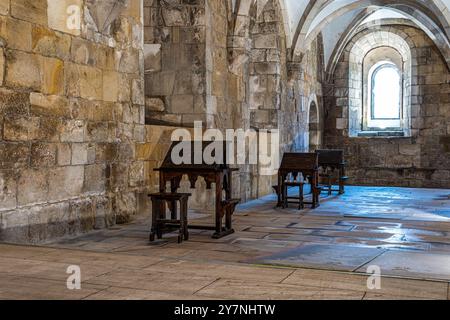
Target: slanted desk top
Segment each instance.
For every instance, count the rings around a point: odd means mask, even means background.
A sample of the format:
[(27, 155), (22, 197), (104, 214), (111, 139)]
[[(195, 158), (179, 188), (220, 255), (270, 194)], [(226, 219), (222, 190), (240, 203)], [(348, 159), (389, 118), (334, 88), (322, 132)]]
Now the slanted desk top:
[(318, 158), (317, 154), (313, 153), (285, 153), (281, 162), (280, 171), (285, 172), (293, 172), (314, 171), (318, 171)]
[[(230, 170), (227, 159), (227, 142), (200, 142), (189, 141), (185, 142), (173, 142), (160, 168), (154, 170), (157, 171), (184, 171), (188, 172), (193, 171), (200, 171), (198, 172), (207, 171), (217, 171)], [(176, 147), (185, 150), (190, 151), (190, 161), (187, 163), (175, 164), (173, 160), (173, 152)], [(206, 163), (203, 156), (206, 149), (210, 155), (211, 151), (206, 148), (210, 148), (214, 149), (215, 146), (215, 152), (212, 152), (212, 156), (215, 157), (216, 153), (221, 151), (220, 159), (219, 163), (215, 163), (210, 164)], [(176, 154), (181, 157), (186, 156), (183, 154)], [(195, 153), (200, 151), (201, 155)], [(239, 169), (230, 169), (234, 171)], [(196, 155), (199, 159), (196, 159)]]
[(318, 162), (319, 160), (319, 166), (326, 167), (324, 166), (331, 167), (337, 167), (345, 165), (344, 155), (344, 151), (342, 150), (317, 150), (316, 153), (317, 153), (319, 157)]

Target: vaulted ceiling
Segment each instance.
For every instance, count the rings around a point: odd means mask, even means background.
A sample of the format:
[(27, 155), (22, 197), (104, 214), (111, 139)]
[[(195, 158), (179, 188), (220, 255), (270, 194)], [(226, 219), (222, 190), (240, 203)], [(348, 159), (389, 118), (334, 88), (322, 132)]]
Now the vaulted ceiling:
[[(282, 9), (288, 46), (291, 50), (291, 55), (298, 55), (308, 49), (310, 43), (321, 33), (324, 40), (325, 62), (328, 63), (339, 46), (347, 40), (364, 25), (374, 25), (398, 23), (411, 24), (423, 30), (438, 46), (446, 60), (450, 65), (450, 0), (278, 0)], [(231, 0), (242, 5), (255, 4), (260, 7), (265, 5), (268, 0)]]

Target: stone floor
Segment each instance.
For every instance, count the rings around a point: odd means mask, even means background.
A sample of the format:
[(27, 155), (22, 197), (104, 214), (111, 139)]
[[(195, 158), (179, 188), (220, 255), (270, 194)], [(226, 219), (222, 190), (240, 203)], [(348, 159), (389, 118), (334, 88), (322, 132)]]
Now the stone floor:
[[(2, 244), (0, 248), (0, 299), (7, 299), (412, 299), (450, 299), (450, 190), (408, 189), (401, 188), (349, 187), (345, 195), (325, 198), (318, 210), (274, 209), (275, 196), (270, 196), (241, 206), (234, 219), (236, 234), (214, 241), (206, 231), (192, 231), (191, 240), (179, 245), (174, 235), (167, 235), (164, 240), (152, 244), (148, 242), (148, 218), (139, 218), (134, 223), (92, 233), (75, 238), (65, 239), (39, 247)], [(69, 265), (81, 266), (82, 289), (73, 291), (66, 289), (66, 270)], [(371, 290), (367, 288), (368, 267), (379, 266), (382, 276), (380, 290)], [(211, 215), (191, 213), (192, 224), (203, 224), (212, 220)]]

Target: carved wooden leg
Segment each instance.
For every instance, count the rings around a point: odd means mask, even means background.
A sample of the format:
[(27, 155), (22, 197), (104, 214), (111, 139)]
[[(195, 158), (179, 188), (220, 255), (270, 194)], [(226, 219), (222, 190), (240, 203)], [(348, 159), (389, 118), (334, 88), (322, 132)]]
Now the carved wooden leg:
[(157, 220), (160, 215), (159, 210), (159, 201), (155, 200), (157, 199), (152, 198), (152, 223), (150, 235), (149, 239), (151, 242), (155, 241), (155, 237), (157, 229)]
[(344, 182), (343, 178), (345, 175), (345, 169), (343, 168), (341, 168), (339, 174), (339, 194), (341, 195), (345, 193), (345, 180)]
[(328, 176), (328, 195), (331, 196), (332, 194), (332, 176), (331, 172)]
[[(232, 196), (232, 173), (230, 170), (227, 175), (227, 181), (226, 196), (226, 200), (231, 200)], [(226, 229), (228, 230), (232, 230), (232, 214), (234, 213), (227, 210), (225, 220)]]
[(180, 208), (180, 220), (183, 224), (181, 225), (183, 226), (181, 230), (185, 241), (189, 240), (188, 223), (188, 199), (181, 201)]
[(301, 184), (299, 186), (299, 210), (305, 209), (304, 208), (304, 186), (305, 185)]
[(277, 207), (281, 207), (283, 206), (282, 201), (282, 191), (283, 193), (282, 186), (282, 179), (280, 174), (278, 174), (278, 180), (277, 197), (278, 200)]
[(213, 237), (216, 238), (221, 237), (221, 234), (223, 230), (222, 223), (223, 218), (222, 197), (222, 184), (223, 180), (220, 175), (217, 175), (215, 183), (216, 187), (215, 198), (216, 203), (215, 208), (215, 233)]

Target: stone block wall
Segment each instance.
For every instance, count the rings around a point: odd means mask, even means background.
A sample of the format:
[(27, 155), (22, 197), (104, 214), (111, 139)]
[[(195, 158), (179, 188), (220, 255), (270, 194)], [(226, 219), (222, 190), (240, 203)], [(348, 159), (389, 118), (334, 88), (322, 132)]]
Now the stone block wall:
[[(148, 212), (150, 204), (146, 194), (158, 189), (158, 175), (152, 169), (159, 167), (170, 145), (170, 135), (175, 128), (191, 128), (194, 121), (203, 121), (206, 128), (233, 129), (280, 129), (281, 153), (285, 151), (303, 151), (307, 149), (308, 107), (311, 99), (320, 104), (320, 41), (315, 42), (301, 63), (287, 63), (288, 52), (281, 9), (275, 0), (255, 2), (244, 24), (234, 29), (229, 5), (226, 1), (136, 0), (0, 0), (0, 241), (21, 242), (43, 242), (60, 236), (71, 235), (130, 221), (137, 212)], [(272, 192), (273, 176), (262, 176), (257, 165), (242, 165), (235, 178), (235, 196), (241, 197), (243, 202)], [(213, 209), (212, 197), (201, 178), (191, 199), (190, 208)], [(184, 191), (191, 191), (187, 181), (181, 185)], [(234, 48), (242, 41), (244, 48)], [(243, 55), (233, 60), (235, 52)], [(230, 41), (236, 35), (238, 42)]]
[(145, 166), (136, 153), (142, 151), (138, 146), (146, 141), (144, 98), (141, 1), (51, 0), (0, 0), (0, 240), (16, 242), (41, 242), (55, 237), (79, 233), (127, 221), (146, 204), (141, 200), (149, 180), (144, 176)]
[(206, 122), (206, 62), (205, 58), (206, 50), (205, 1), (193, 1), (145, 0), (144, 5), (144, 44), (145, 66), (145, 90), (147, 114), (147, 123), (155, 125), (192, 126), (195, 120)]
[(349, 137), (349, 110), (352, 106), (351, 101), (358, 98), (350, 95), (353, 84), (349, 80), (349, 72), (348, 48), (340, 60), (334, 75), (334, 81), (325, 97), (325, 107), (328, 115), (326, 119), (325, 146), (331, 148), (344, 148), (349, 165), (348, 175), (352, 184), (418, 187), (450, 188), (450, 154), (449, 150), (450, 122), (450, 75), (444, 60), (433, 43), (422, 31), (412, 27), (402, 26), (391, 26), (389, 30), (403, 37), (409, 43), (412, 57), (411, 98), (411, 137), (375, 138)]
[[(258, 2), (251, 6), (242, 2), (243, 7), (252, 7), (248, 13), (238, 17), (234, 24), (230, 16), (230, 9), (226, 1), (144, 1), (145, 75), (147, 123), (156, 128), (170, 126), (174, 129), (182, 127), (191, 127), (194, 120), (203, 121), (206, 128), (233, 129), (280, 129), (281, 154), (285, 151), (308, 151), (308, 129), (309, 105), (312, 100), (319, 104), (322, 93), (319, 71), (321, 67), (321, 39), (316, 40), (302, 62), (295, 65), (297, 72), (290, 72), (287, 61), (288, 52), (281, 8), (276, 0)], [(260, 175), (260, 168), (255, 165), (240, 165), (234, 181), (235, 195), (245, 201), (271, 193), (274, 177)], [(198, 201), (190, 206), (199, 209), (212, 208), (211, 203)], [(196, 191), (191, 190), (197, 199), (206, 191), (201, 188)], [(159, 155), (159, 161), (151, 164), (157, 167), (165, 155)]]

